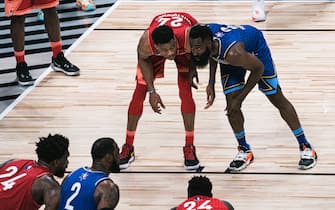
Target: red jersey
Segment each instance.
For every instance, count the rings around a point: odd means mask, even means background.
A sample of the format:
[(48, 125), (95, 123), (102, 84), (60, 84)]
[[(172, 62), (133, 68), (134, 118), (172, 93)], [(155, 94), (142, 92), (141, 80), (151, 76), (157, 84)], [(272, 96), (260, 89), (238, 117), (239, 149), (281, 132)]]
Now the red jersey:
[(177, 207), (176, 209), (179, 210), (228, 210), (228, 207), (219, 199), (209, 197), (205, 196), (194, 196), (186, 200), (178, 206)]
[(148, 30), (148, 43), (149, 43), (152, 54), (153, 55), (157, 55), (157, 54), (151, 35), (154, 29), (159, 26), (164, 25), (169, 26), (173, 31), (176, 38), (177, 51), (177, 55), (185, 54), (186, 53), (187, 43), (187, 31), (186, 29), (191, 26), (195, 25), (199, 22), (194, 18), (190, 14), (182, 12), (168, 12), (170, 13), (166, 13), (155, 16), (152, 21), (147, 30)]
[(40, 205), (36, 202), (34, 200), (32, 196), (32, 185), (35, 179), (42, 176), (46, 174), (50, 174), (48, 168), (40, 166), (33, 160), (14, 160), (4, 165), (0, 170), (0, 210), (35, 210), (39, 209)]

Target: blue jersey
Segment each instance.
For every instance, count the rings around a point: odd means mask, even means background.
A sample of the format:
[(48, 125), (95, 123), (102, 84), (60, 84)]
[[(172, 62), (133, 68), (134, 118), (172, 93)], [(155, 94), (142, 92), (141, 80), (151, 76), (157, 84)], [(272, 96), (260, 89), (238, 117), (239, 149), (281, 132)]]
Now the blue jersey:
[(261, 31), (254, 27), (249, 25), (235, 25), (213, 24), (208, 24), (208, 26), (214, 35), (214, 39), (219, 40), (219, 47), (220, 51), (218, 57), (214, 59), (221, 63), (226, 63), (224, 59), (232, 46), (238, 42), (242, 42), (246, 51), (255, 55), (261, 60), (264, 65), (264, 75), (274, 75), (274, 69), (270, 51), (265, 40)]
[(234, 44), (240, 42), (244, 44), (244, 49), (248, 52), (253, 54), (264, 64), (264, 72), (259, 83), (259, 88), (265, 95), (275, 94), (279, 86), (279, 83), (271, 55), (271, 52), (261, 31), (254, 27), (249, 25), (235, 25), (213, 24), (206, 25), (209, 27), (214, 37), (214, 39), (219, 41), (219, 55), (212, 58), (220, 63), (222, 83), (225, 95), (232, 92), (244, 88), (244, 82), (245, 70), (240, 67), (233, 67), (225, 64), (230, 64), (224, 60), (228, 52)]
[(97, 206), (94, 197), (94, 192), (97, 185), (102, 181), (108, 179), (108, 174), (104, 172), (100, 171), (93, 171), (85, 167), (82, 167), (72, 172), (65, 180), (62, 185), (61, 190), (61, 196), (60, 201), (59, 210), (96, 210)]

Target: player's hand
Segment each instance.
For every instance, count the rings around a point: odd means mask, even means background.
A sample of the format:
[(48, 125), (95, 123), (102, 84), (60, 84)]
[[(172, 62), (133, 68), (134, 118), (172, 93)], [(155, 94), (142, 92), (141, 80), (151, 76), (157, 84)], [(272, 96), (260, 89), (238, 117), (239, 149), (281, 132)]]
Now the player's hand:
[[(198, 77), (198, 73), (196, 69), (192, 69), (194, 70), (190, 70), (189, 74), (189, 78), (187, 79), (189, 79), (189, 83), (191, 86), (192, 87), (196, 89), (198, 89), (199, 78)], [(194, 78), (196, 82), (195, 84), (194, 82)]]
[(149, 101), (152, 108), (154, 112), (159, 113), (157, 114), (161, 114), (162, 109), (160, 108), (164, 108), (165, 110), (165, 106), (162, 101), (159, 94), (155, 92), (151, 93), (150, 94)]
[(207, 109), (214, 103), (215, 97), (215, 91), (214, 84), (208, 84), (206, 89), (207, 95), (207, 102), (205, 107), (203, 108)]
[(230, 104), (228, 104), (226, 108), (226, 113), (227, 111), (226, 115), (231, 115), (233, 113), (239, 112), (241, 110), (241, 106), (243, 101), (240, 97), (236, 96), (238, 97), (233, 98)]

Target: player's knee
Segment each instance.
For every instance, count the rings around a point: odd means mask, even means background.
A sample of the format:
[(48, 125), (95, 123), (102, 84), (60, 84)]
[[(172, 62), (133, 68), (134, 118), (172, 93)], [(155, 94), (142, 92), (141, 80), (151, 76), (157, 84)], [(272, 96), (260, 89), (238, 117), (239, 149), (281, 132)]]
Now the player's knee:
[(143, 104), (146, 97), (146, 87), (145, 85), (137, 84), (132, 97), (131, 101), (129, 105), (128, 112), (128, 114), (133, 115), (141, 115), (143, 112)]
[(181, 112), (183, 113), (190, 114), (195, 112), (196, 108), (195, 103), (193, 99), (189, 100), (186, 100), (182, 101), (181, 106)]
[(142, 103), (138, 101), (132, 100), (129, 105), (128, 110), (128, 114), (130, 115), (134, 115), (138, 116), (142, 115), (143, 111), (143, 101)]
[(181, 109), (182, 113), (194, 113), (196, 108), (195, 105), (194, 99), (193, 98), (192, 93), (190, 88), (186, 88), (184, 89), (180, 89), (179, 94), (181, 101)]

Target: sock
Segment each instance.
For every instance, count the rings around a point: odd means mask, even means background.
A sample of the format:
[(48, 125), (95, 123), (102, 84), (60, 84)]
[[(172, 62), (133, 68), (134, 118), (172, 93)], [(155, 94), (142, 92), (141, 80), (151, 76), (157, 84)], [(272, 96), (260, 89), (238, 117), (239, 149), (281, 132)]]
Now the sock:
[(59, 42), (50, 42), (51, 48), (52, 48), (53, 56), (51, 57), (56, 58), (59, 53), (62, 52), (62, 45), (61, 41), (57, 41)]
[(126, 135), (126, 144), (131, 145), (129, 146), (133, 146), (134, 140), (134, 138), (136, 131), (129, 131), (127, 128)]
[(303, 145), (301, 144), (308, 146), (306, 147), (311, 147), (311, 146), (307, 140), (305, 136), (302, 128), (301, 127), (295, 130), (292, 130), (292, 131), (296, 138), (300, 146), (301, 145)]
[(15, 59), (16, 57), (16, 62), (19, 63), (25, 62), (25, 51), (24, 50), (22, 51), (14, 51)]
[(194, 131), (185, 131), (185, 146), (192, 145), (193, 145), (194, 141)]
[(242, 131), (238, 133), (234, 133), (235, 136), (238, 142), (239, 146), (241, 146), (245, 147), (249, 150), (250, 150), (250, 146), (251, 145), (247, 144), (245, 137), (245, 132), (243, 129)]
[(254, 8), (257, 7), (263, 10), (264, 10), (264, 0), (253, 0), (253, 6)]

